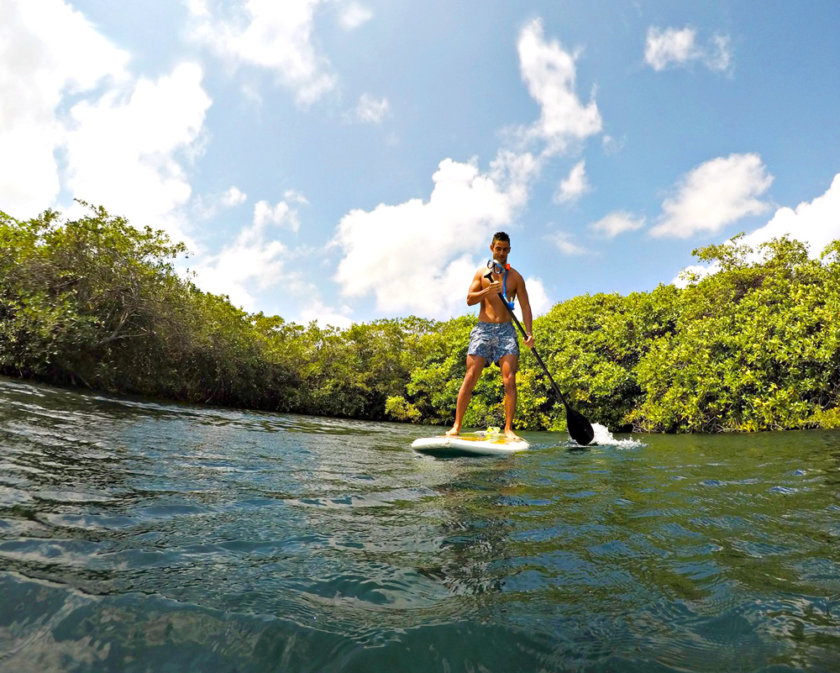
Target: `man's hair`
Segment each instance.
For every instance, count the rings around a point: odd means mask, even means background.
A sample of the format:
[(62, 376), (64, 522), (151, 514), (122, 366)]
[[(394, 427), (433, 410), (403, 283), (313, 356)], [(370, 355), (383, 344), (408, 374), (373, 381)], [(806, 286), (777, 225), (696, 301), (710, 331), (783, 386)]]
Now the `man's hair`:
[(500, 241), (510, 244), (510, 236), (505, 232), (501, 231), (496, 233), (495, 233), (491, 242)]

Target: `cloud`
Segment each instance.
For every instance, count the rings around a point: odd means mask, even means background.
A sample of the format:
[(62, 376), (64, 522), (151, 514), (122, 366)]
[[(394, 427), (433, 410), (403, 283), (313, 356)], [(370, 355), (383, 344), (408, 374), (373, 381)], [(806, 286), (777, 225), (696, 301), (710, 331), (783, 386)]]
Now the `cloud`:
[[(493, 231), (512, 226), (517, 213), (528, 200), (531, 186), (547, 158), (566, 151), (602, 129), (596, 103), (582, 104), (575, 93), (575, 59), (555, 41), (546, 42), (540, 20), (526, 24), (519, 36), (518, 47), (522, 77), (530, 93), (540, 105), (540, 117), (534, 124), (516, 129), (517, 148), (501, 147), (486, 172), (479, 170), (477, 160), (466, 162), (444, 159), (433, 176), (433, 189), (427, 201), (417, 198), (395, 205), (381, 204), (371, 211), (353, 210), (342, 217), (332, 244), (344, 253), (334, 279), (340, 284), (342, 295), (348, 298), (374, 294), (378, 311), (395, 314), (411, 311), (420, 315), (445, 319), (463, 312), (468, 282), (481, 262), (472, 257), (488, 248)], [(579, 188), (585, 175), (582, 161), (578, 170), (572, 174), (566, 195)], [(554, 243), (567, 254), (581, 254), (583, 249), (557, 236)], [(537, 156), (523, 149), (523, 144), (542, 143), (543, 150)], [(535, 280), (535, 296), (542, 302), (540, 291), (545, 292), (540, 282)]]
[(2, 209), (21, 219), (26, 219), (53, 205), (61, 189), (59, 169), (56, 153), (64, 141), (64, 121), (58, 111), (66, 96), (87, 94), (103, 84), (125, 81), (129, 54), (117, 48), (98, 33), (82, 14), (61, 0), (33, 0), (26, 2), (3, 2), (0, 28), (0, 141), (0, 193), (3, 197)]
[(526, 141), (539, 140), (546, 142), (545, 154), (552, 155), (565, 152), (571, 147), (602, 130), (602, 121), (595, 100), (583, 105), (575, 92), (576, 76), (575, 60), (576, 56), (564, 50), (557, 40), (548, 41), (544, 39), (542, 22), (536, 18), (521, 31), (518, 43), (521, 76), (533, 98), (541, 105), (541, 118), (521, 133)]
[(602, 147), (605, 154), (610, 155), (616, 154), (621, 151), (626, 143), (626, 138), (617, 139), (608, 135), (604, 135), (602, 139)]
[(306, 197), (301, 193), (293, 189), (289, 189), (284, 192), (284, 200), (290, 203), (301, 205), (309, 205), (309, 202)]
[(287, 227), (296, 233), (299, 229), (299, 219), (295, 210), (285, 201), (278, 202), (273, 208), (267, 201), (261, 200), (255, 205), (254, 212), (254, 225), (259, 230), (264, 229), (266, 224), (272, 224)]
[(681, 270), (679, 274), (672, 279), (670, 283), (678, 288), (683, 289), (701, 280), (705, 277), (718, 272), (720, 266), (716, 262), (710, 265), (690, 265)]
[[(827, 245), (840, 237), (840, 173), (838, 173), (825, 193), (808, 202), (802, 202), (794, 209), (787, 207), (778, 208), (772, 218), (764, 225), (740, 238), (737, 244), (745, 244), (756, 250), (763, 243), (785, 236), (795, 239), (807, 244), (810, 257), (815, 258), (819, 257)], [(701, 278), (719, 271), (720, 265), (716, 262), (709, 265), (693, 265), (687, 267), (671, 281), (675, 286), (684, 287), (689, 284), (688, 279), (691, 273)], [(756, 253), (756, 260), (761, 257)]]
[(193, 204), (196, 215), (199, 219), (212, 219), (219, 211), (229, 209), (241, 205), (247, 201), (247, 195), (236, 186), (232, 186), (223, 192), (206, 196), (200, 196), (195, 198)]
[(194, 64), (181, 64), (170, 74), (155, 81), (141, 79), (127, 92), (111, 90), (95, 101), (82, 101), (71, 107), (69, 129), (66, 136), (67, 184), (73, 193), (91, 202), (105, 204), (110, 211), (124, 215), (136, 226), (150, 226), (167, 230), (173, 238), (191, 243), (185, 233), (183, 220), (176, 211), (190, 200), (191, 188), (183, 164), (192, 155), (200, 151), (200, 141), (206, 112), (212, 102), (202, 87), (202, 69)]
[(377, 99), (365, 93), (361, 96), (353, 114), (356, 120), (365, 123), (380, 124), (389, 112), (390, 106), (387, 98)]
[(226, 207), (234, 207), (243, 204), (247, 199), (247, 195), (235, 186), (231, 186), (228, 190), (225, 191), (221, 198), (222, 205)]
[(758, 198), (769, 188), (773, 180), (757, 154), (733, 154), (725, 158), (718, 158), (705, 162), (680, 179), (675, 196), (665, 199), (662, 205), (663, 211), (656, 226), (650, 232), (652, 236), (687, 238), (699, 232), (716, 232), (746, 215), (757, 215), (767, 211), (769, 205)]
[(308, 303), (295, 321), (299, 324), (307, 325), (314, 320), (322, 329), (331, 326), (343, 329), (349, 328), (353, 323), (351, 315), (353, 310), (347, 305), (335, 308), (326, 305), (317, 299)]
[(298, 227), (298, 214), (295, 208), (283, 200), (272, 207), (265, 201), (260, 201), (255, 205), (252, 224), (242, 229), (234, 242), (226, 246), (217, 254), (208, 256), (198, 263), (194, 269), (196, 284), (207, 292), (228, 295), (232, 303), (249, 311), (256, 310), (256, 301), (253, 295), (255, 291), (265, 290), (283, 281), (292, 286), (300, 284), (300, 279), (289, 274), (285, 268), (285, 261), (289, 254), (286, 246), (272, 235), (272, 229), (286, 227), (296, 231)]
[(671, 66), (685, 66), (693, 62), (701, 62), (713, 71), (727, 71), (731, 64), (731, 55), (729, 49), (729, 37), (720, 35), (713, 35), (710, 45), (704, 48), (697, 45), (695, 29), (688, 27), (681, 29), (668, 28), (664, 30), (651, 26), (648, 30), (645, 49), (645, 60), (655, 71), (661, 71)]
[(712, 39), (715, 48), (706, 50), (703, 59), (704, 63), (712, 70), (721, 71), (729, 71), (731, 64), (731, 54), (729, 48), (729, 44), (730, 40), (728, 36), (714, 35)]
[[(544, 314), (551, 309), (552, 305), (544, 286), (542, 280), (536, 277), (527, 277), (525, 281), (529, 299), (529, 302), (534, 318)], [(522, 319), (521, 307), (517, 301), (515, 311), (519, 318)]]
[[(4, 201), (1, 207), (22, 220), (48, 207), (56, 207), (59, 196), (70, 196), (106, 206), (111, 212), (127, 217), (137, 226), (149, 225), (167, 230), (177, 240), (186, 240), (183, 218), (177, 212), (192, 196), (185, 168), (202, 149), (204, 114), (212, 102), (201, 86), (202, 70), (196, 65), (182, 64), (158, 81), (134, 80), (126, 70), (130, 56), (102, 37), (82, 15), (60, 0), (34, 0), (30, 2), (4, 3), (3, 21), (0, 25), (0, 57), (5, 65), (0, 72), (0, 157), (15, 157), (15, 161), (0, 161), (0, 188)], [(64, 214), (71, 217), (81, 208), (72, 205)]]
[(623, 211), (616, 211), (589, 225), (590, 229), (609, 238), (613, 238), (618, 235), (625, 232), (641, 229), (645, 224), (645, 217), (635, 217), (630, 213)]
[(585, 168), (585, 161), (580, 160), (572, 169), (567, 177), (559, 183), (558, 187), (553, 197), (554, 203), (565, 203), (575, 201), (584, 194), (589, 191), (590, 187), (586, 177)]
[(779, 208), (768, 223), (743, 237), (740, 242), (756, 247), (760, 244), (785, 235), (808, 244), (811, 257), (818, 257), (826, 246), (834, 240), (840, 238), (840, 173), (838, 173), (825, 193), (808, 202), (802, 202), (794, 209), (787, 207)]
[(347, 31), (354, 30), (370, 20), (373, 16), (373, 12), (368, 8), (356, 2), (351, 2), (345, 7), (341, 13), (339, 21), (342, 28)]
[(512, 223), (514, 215), (527, 193), (519, 181), (527, 178), (529, 162), (518, 155), (502, 154), (493, 164), (489, 173), (480, 172), (476, 162), (460, 163), (448, 158), (442, 161), (433, 177), (434, 188), (428, 201), (415, 199), (396, 205), (381, 204), (371, 211), (353, 210), (341, 219), (334, 243), (345, 252), (335, 276), (345, 297), (358, 297), (372, 292), (375, 296), (378, 310), (391, 313), (410, 311), (426, 316), (446, 318), (463, 311), (468, 283), (479, 263), (470, 256), (488, 247), (493, 232)]
[(556, 232), (549, 235), (547, 238), (559, 251), (568, 256), (575, 256), (585, 254), (586, 250), (572, 241), (572, 236), (565, 232)]
[(276, 74), (281, 84), (293, 91), (297, 102), (302, 105), (308, 105), (318, 100), (336, 87), (338, 78), (331, 73), (328, 59), (318, 52), (312, 42), (315, 8), (325, 0), (285, 0), (281, 3), (270, 0), (243, 0), (233, 3), (233, 11), (223, 17), (212, 11), (205, 0), (190, 0), (188, 7), (192, 18), (191, 37), (212, 50), (234, 67), (243, 64), (268, 69)]

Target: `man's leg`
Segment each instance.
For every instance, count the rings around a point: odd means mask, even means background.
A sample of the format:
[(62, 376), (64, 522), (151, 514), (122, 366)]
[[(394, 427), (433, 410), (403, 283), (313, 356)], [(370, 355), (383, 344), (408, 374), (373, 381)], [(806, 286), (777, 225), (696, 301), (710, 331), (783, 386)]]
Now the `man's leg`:
[(518, 438), (512, 428), (512, 424), (515, 413), (517, 398), (517, 389), (515, 375), (518, 368), (518, 355), (505, 355), (500, 358), (499, 365), (501, 370), (504, 387), (505, 431), (505, 435), (511, 438)]
[(469, 404), (473, 390), (477, 382), (486, 363), (485, 359), (476, 355), (468, 355), (466, 363), (466, 373), (457, 398), (455, 422), (453, 426), (446, 434), (453, 436), (459, 434), (464, 416)]

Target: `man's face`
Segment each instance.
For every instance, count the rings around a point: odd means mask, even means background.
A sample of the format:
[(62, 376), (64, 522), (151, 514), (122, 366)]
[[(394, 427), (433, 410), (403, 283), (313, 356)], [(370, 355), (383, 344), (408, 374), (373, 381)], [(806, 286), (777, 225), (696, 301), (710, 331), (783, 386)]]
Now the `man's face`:
[(491, 244), (490, 249), (494, 259), (504, 265), (507, 263), (507, 258), (510, 251), (510, 244), (507, 242), (499, 240), (494, 240)]

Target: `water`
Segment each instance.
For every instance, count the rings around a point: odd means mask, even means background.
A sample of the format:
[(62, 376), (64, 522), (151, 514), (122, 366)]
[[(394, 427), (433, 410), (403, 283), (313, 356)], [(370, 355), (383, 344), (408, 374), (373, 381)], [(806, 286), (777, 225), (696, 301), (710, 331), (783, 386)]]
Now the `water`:
[(268, 671), (324, 673), (334, 671), (840, 671), (840, 433), (819, 432), (729, 436), (636, 436), (577, 451), (555, 433), (525, 433), (533, 451), (509, 457), (438, 459), (413, 453), (408, 444), (428, 428), (190, 407), (107, 398), (0, 379), (0, 671)]

